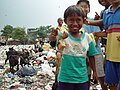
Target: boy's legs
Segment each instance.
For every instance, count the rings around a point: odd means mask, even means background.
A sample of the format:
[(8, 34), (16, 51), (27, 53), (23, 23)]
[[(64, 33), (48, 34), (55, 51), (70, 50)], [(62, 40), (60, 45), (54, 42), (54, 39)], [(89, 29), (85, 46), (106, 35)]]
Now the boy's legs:
[(102, 88), (102, 90), (108, 90), (107, 86), (104, 84), (104, 77), (98, 77), (100, 84)]
[(102, 54), (98, 54), (100, 55), (96, 55), (95, 58), (96, 69), (97, 73), (98, 79), (102, 88), (102, 90), (108, 90), (106, 85), (104, 83), (104, 78), (105, 74), (104, 69), (104, 59)]
[(106, 64), (105, 71), (106, 74), (105, 79), (105, 83), (109, 86), (110, 90), (118, 90), (118, 84), (120, 80), (120, 62), (112, 62), (108, 60), (106, 60)]

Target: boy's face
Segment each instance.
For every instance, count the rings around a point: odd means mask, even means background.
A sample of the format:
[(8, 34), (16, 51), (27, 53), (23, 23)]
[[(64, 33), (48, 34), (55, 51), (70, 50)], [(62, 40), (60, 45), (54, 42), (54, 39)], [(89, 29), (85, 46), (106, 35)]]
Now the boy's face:
[(82, 2), (77, 5), (77, 6), (82, 8), (84, 12), (85, 16), (86, 18), (87, 16), (87, 15), (90, 11), (90, 9), (87, 3), (83, 2)]
[(110, 3), (106, 0), (98, 0), (98, 1), (102, 6), (106, 6)]
[(74, 16), (68, 16), (67, 19), (64, 20), (68, 27), (70, 31), (70, 32), (77, 33), (78, 33), (81, 28), (83, 24), (83, 18), (82, 17), (77, 15), (72, 15)]
[(58, 20), (59, 27), (60, 26), (62, 26), (63, 22), (63, 20), (62, 19)]
[(107, 0), (109, 3), (114, 4), (120, 4), (120, 0)]

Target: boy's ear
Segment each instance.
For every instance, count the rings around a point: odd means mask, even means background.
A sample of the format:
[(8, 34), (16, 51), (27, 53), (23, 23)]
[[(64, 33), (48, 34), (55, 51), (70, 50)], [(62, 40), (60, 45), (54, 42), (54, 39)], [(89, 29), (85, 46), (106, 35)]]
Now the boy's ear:
[(67, 24), (66, 18), (65, 20), (64, 18), (64, 23)]

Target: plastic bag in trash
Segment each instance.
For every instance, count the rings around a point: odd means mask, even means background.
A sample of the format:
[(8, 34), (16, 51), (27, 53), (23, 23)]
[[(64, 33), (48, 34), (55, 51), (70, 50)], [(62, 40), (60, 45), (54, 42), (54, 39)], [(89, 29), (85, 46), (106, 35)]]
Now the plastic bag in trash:
[(25, 65), (25, 66), (16, 72), (15, 74), (21, 77), (22, 75), (22, 77), (27, 76), (32, 76), (38, 73), (36, 72), (39, 71), (32, 66), (30, 65)]

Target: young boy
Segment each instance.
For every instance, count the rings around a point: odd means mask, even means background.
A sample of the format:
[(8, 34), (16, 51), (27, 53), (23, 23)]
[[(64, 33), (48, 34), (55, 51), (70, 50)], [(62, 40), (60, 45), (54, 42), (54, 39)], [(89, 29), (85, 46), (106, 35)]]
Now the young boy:
[(59, 32), (57, 33), (61, 33), (60, 34), (67, 30), (67, 26), (66, 28), (63, 24), (63, 19), (62, 18), (58, 18), (57, 20), (58, 26), (55, 28), (57, 28)]
[(109, 9), (107, 8), (111, 5), (110, 4), (107, 0), (98, 0), (98, 1), (101, 5), (105, 7), (105, 9), (101, 11), (100, 17), (102, 18), (103, 16), (103, 12), (107, 9)]
[(111, 5), (103, 14), (103, 18), (102, 22), (104, 26), (107, 31), (108, 35), (107, 33), (107, 41), (106, 56), (107, 56), (106, 60), (107, 58), (106, 63), (106, 69), (105, 67), (106, 73), (105, 82), (110, 86), (110, 90), (117, 90), (117, 86), (119, 82), (119, 85), (119, 90), (120, 90), (120, 85), (119, 81), (120, 83), (120, 44), (119, 40), (120, 34), (120, 0), (108, 0), (109, 3), (111, 3)]
[[(100, 16), (97, 14), (94, 16), (97, 17), (97, 19), (94, 20), (98, 20), (103, 18), (103, 14), (106, 9), (109, 9), (107, 8), (111, 5), (110, 4), (107, 0), (98, 0), (99, 4), (100, 4), (105, 7), (105, 9), (101, 11)], [(107, 42), (106, 34), (103, 38), (102, 36), (101, 42), (103, 47), (106, 48), (106, 40)], [(104, 32), (101, 32), (105, 34), (106, 32), (103, 27), (104, 26), (100, 27), (101, 31), (102, 31)], [(98, 17), (99, 17), (100, 18), (98, 18)], [(105, 53), (105, 52), (104, 51), (104, 53)]]
[[(100, 40), (102, 39), (98, 38), (96, 40), (96, 48), (98, 52), (98, 55), (95, 56), (96, 68), (98, 79), (101, 85), (102, 89), (103, 90), (107, 90), (107, 86), (104, 85), (104, 78), (105, 74), (104, 69), (104, 61), (103, 54), (101, 49), (100, 42)], [(81, 8), (83, 9), (85, 14), (85, 18), (88, 20), (94, 20), (90, 18), (87, 17), (89, 16), (87, 16), (90, 11), (90, 5), (88, 0), (80, 0), (77, 2), (77, 6), (79, 7), (83, 7)], [(101, 32), (100, 28), (95, 26), (87, 25), (83, 24), (83, 27), (86, 33), (87, 32), (89, 34), (93, 33), (94, 35), (94, 32)], [(89, 70), (87, 71), (90, 72)], [(88, 68), (89, 69), (89, 65)], [(90, 78), (90, 75), (89, 76)]]
[[(68, 28), (68, 36), (65, 40), (64, 38), (65, 47), (62, 52), (62, 56), (63, 56), (60, 67), (60, 69), (58, 77), (58, 90), (89, 90), (88, 85), (88, 78), (86, 62), (86, 57), (87, 55), (90, 56), (90, 62), (91, 60), (93, 70), (94, 78), (96, 78), (96, 71), (94, 59), (94, 55), (98, 54), (97, 53), (96, 49), (92, 40), (86, 33), (80, 31), (80, 30), (82, 27), (84, 18), (84, 14), (81, 8), (79, 8), (75, 5), (71, 6), (70, 6), (65, 10), (64, 15), (64, 22), (67, 24)], [(56, 40), (55, 36), (57, 36), (57, 33), (52, 32), (50, 36), (50, 40), (52, 40), (54, 42)]]

